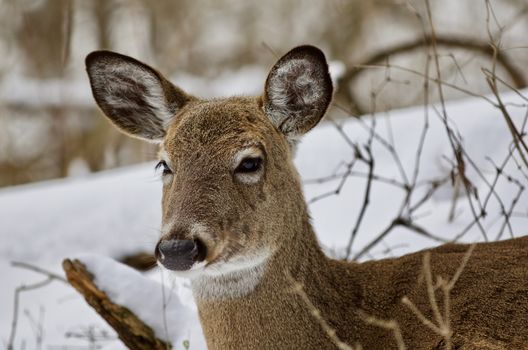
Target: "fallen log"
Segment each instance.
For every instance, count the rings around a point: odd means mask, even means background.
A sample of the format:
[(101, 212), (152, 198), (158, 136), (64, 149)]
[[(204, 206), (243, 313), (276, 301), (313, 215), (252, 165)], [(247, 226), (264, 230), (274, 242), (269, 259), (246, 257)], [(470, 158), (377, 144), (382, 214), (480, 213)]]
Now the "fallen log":
[(105, 292), (99, 289), (94, 282), (94, 277), (79, 260), (75, 260), (65, 259), (62, 265), (69, 283), (85, 298), (88, 303), (117, 333), (119, 337), (128, 348), (134, 350), (163, 350), (170, 349), (171, 345), (157, 338), (153, 330), (128, 309), (115, 303), (109, 299)]

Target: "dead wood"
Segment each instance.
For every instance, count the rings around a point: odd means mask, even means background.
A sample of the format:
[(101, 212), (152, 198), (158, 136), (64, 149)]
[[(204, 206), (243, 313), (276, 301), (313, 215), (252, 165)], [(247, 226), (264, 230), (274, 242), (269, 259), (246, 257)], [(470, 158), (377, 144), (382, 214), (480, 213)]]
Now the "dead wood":
[(68, 282), (80, 293), (99, 315), (105, 319), (108, 323), (117, 333), (119, 337), (128, 348), (134, 350), (155, 350), (170, 349), (170, 345), (155, 337), (154, 331), (127, 308), (116, 304), (108, 297), (106, 293), (99, 289), (94, 282), (94, 277), (79, 260), (73, 260), (67, 259), (63, 261), (63, 266)]

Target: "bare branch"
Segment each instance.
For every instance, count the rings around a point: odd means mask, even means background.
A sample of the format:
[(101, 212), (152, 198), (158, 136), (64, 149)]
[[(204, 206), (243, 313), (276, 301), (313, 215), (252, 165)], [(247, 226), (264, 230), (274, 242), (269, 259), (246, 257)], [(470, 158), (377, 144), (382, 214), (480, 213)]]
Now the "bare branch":
[[(297, 281), (293, 278), (289, 272), (286, 272), (286, 276), (290, 283), (292, 287), (292, 292), (296, 294), (300, 297), (307, 307), (310, 314), (314, 317), (321, 327), (331, 340), (338, 349), (343, 350), (354, 350), (354, 348), (347, 344), (342, 341), (338, 336), (336, 332), (327, 322), (322, 316), (320, 310), (317, 309), (308, 296), (304, 290), (302, 284)], [(356, 347), (356, 350), (360, 350), (361, 348)]]

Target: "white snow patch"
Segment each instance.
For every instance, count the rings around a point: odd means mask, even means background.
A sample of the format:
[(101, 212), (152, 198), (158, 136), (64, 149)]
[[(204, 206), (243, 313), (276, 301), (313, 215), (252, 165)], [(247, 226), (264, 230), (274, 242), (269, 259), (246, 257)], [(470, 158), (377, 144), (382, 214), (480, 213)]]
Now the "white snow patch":
[(58, 264), (64, 258), (76, 253), (95, 253), (117, 257), (140, 251), (152, 251), (159, 237), (161, 185), (159, 177), (154, 171), (154, 163), (108, 171), (85, 177), (56, 180), (9, 188), (0, 190), (0, 251), (0, 259), (11, 260), (35, 261)]

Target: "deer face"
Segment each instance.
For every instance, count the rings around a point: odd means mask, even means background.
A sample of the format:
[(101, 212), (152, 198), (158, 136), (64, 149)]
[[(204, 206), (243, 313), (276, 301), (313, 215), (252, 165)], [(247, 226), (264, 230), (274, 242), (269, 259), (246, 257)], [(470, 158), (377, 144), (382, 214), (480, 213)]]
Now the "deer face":
[(131, 135), (160, 145), (158, 166), (163, 174), (162, 234), (155, 251), (159, 263), (169, 269), (191, 277), (205, 274), (222, 275), (260, 265), (289, 240), (283, 227), (288, 226), (294, 229), (300, 225), (298, 216), (303, 210), (304, 204), (297, 174), (292, 162), (292, 151), (298, 138), (317, 124), (324, 114), (331, 99), (332, 87), (325, 58), (321, 51), (311, 46), (303, 46), (294, 49), (280, 59), (270, 71), (262, 97), (238, 97), (214, 100), (201, 100), (187, 94), (173, 85), (155, 70), (131, 58), (106, 51), (94, 52), (88, 56), (86, 62), (94, 97), (106, 116), (121, 130)]

